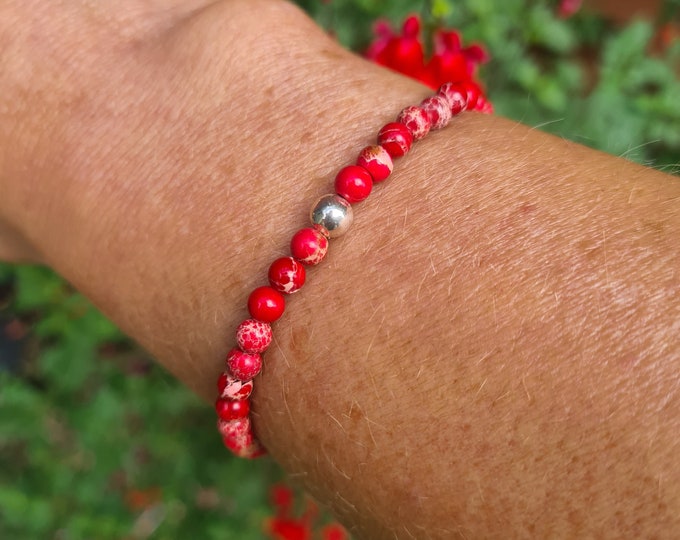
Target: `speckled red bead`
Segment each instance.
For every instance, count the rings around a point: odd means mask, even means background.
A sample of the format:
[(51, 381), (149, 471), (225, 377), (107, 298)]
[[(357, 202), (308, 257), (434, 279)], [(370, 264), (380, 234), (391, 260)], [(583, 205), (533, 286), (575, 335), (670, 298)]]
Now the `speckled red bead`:
[(374, 182), (381, 182), (388, 178), (393, 169), (393, 162), (391, 157), (387, 151), (380, 145), (372, 145), (364, 148), (359, 154), (357, 161), (357, 165), (364, 167), (370, 174)]
[(247, 381), (252, 379), (261, 371), (262, 365), (262, 360), (260, 354), (256, 353), (248, 353), (234, 347), (227, 355), (226, 362), (230, 372), (234, 377), (243, 381)]
[(438, 94), (425, 99), (421, 102), (420, 106), (425, 112), (430, 122), (431, 128), (433, 130), (441, 129), (447, 125), (451, 119), (452, 116), (451, 107), (447, 98)]
[(302, 264), (292, 257), (283, 257), (274, 261), (269, 268), (268, 276), (271, 287), (280, 292), (287, 294), (291, 294), (298, 291), (304, 285), (306, 277), (306, 272), (303, 264)]
[(350, 165), (341, 169), (336, 176), (335, 181), (335, 187), (336, 193), (351, 203), (360, 202), (364, 200), (370, 195), (373, 185), (373, 180), (367, 169), (357, 165)]
[(411, 134), (414, 140), (422, 139), (430, 130), (430, 121), (426, 112), (420, 107), (414, 106), (410, 106), (403, 109), (397, 117), (397, 122), (405, 125)]
[(215, 405), (216, 411), (219, 419), (226, 421), (247, 417), (250, 411), (250, 404), (249, 400), (235, 400), (218, 398)]
[(456, 115), (465, 110), (467, 103), (467, 89), (462, 84), (449, 82), (442, 85), (438, 91), (439, 94), (443, 96), (448, 100), (452, 115)]
[(237, 378), (228, 372), (223, 372), (218, 379), (218, 396), (225, 399), (238, 400), (246, 399), (251, 395), (253, 388), (253, 384), (252, 380), (248, 380), (244, 381)]
[(270, 286), (263, 286), (257, 288), (252, 291), (248, 299), (248, 310), (253, 319), (262, 322), (271, 323), (277, 320), (282, 316), (285, 309), (285, 300), (282, 294)]
[(239, 457), (252, 458), (262, 454), (263, 450), (253, 435), (251, 422), (247, 417), (229, 421), (218, 421), (218, 429), (221, 433), (224, 445), (234, 454)]
[(244, 352), (253, 353), (261, 353), (265, 351), (271, 343), (272, 337), (272, 333), (271, 326), (267, 323), (253, 319), (247, 319), (240, 324), (237, 329), (236, 336), (237, 342), (239, 346)]
[(328, 248), (328, 239), (323, 233), (312, 227), (299, 230), (292, 238), (290, 246), (291, 253), (294, 258), (303, 263), (309, 265), (316, 265), (323, 259), (327, 252)]
[(407, 127), (403, 124), (396, 122), (391, 122), (382, 127), (378, 134), (378, 144), (382, 146), (389, 154), (393, 158), (403, 157), (410, 149), (413, 141), (413, 137)]

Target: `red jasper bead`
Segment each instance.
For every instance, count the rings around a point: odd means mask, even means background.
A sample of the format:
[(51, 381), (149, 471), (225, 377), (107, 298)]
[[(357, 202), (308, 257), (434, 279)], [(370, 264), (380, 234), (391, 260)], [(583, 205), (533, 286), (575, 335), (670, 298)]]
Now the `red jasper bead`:
[(413, 138), (409, 130), (404, 124), (396, 122), (391, 122), (382, 127), (378, 134), (378, 143), (389, 153), (392, 158), (397, 158), (406, 154), (409, 150), (413, 142)]
[(373, 182), (371, 175), (365, 168), (357, 165), (351, 165), (345, 167), (339, 171), (335, 179), (335, 187), (336, 193), (351, 203), (359, 202), (365, 200), (371, 193)]
[(235, 377), (231, 374), (227, 372), (223, 372), (218, 379), (218, 393), (220, 398), (235, 400), (247, 399), (251, 395), (253, 388), (253, 384), (252, 380), (243, 381)]
[(323, 259), (326, 254), (328, 247), (328, 238), (318, 230), (314, 228), (305, 228), (297, 232), (292, 238), (290, 247), (292, 256), (299, 261), (308, 265), (316, 265)]
[(404, 124), (411, 134), (414, 140), (422, 139), (430, 131), (430, 122), (426, 113), (422, 108), (415, 106), (409, 106), (401, 111), (397, 118), (397, 122)]
[(484, 95), (480, 95), (475, 106), (475, 110), (480, 112), (484, 114), (493, 114), (494, 110), (492, 103), (489, 101), (487, 99)]
[(248, 299), (248, 309), (251, 316), (258, 321), (269, 323), (273, 322), (281, 317), (285, 309), (285, 300), (282, 294), (270, 286), (262, 286), (253, 290)]
[(387, 151), (380, 145), (372, 145), (364, 148), (359, 154), (357, 161), (357, 165), (364, 167), (370, 174), (374, 182), (380, 182), (385, 180), (392, 173), (393, 167), (393, 162), (391, 157)]
[(234, 377), (242, 381), (248, 381), (254, 378), (261, 371), (262, 365), (262, 360), (260, 354), (256, 353), (248, 353), (234, 347), (227, 355), (226, 362), (230, 372)]
[(271, 326), (267, 323), (253, 319), (247, 319), (240, 324), (237, 329), (236, 336), (237, 342), (239, 346), (244, 352), (253, 353), (260, 353), (267, 349), (272, 339), (272, 333)]
[(469, 80), (462, 82), (466, 92), (467, 98), (466, 110), (470, 111), (475, 109), (477, 102), (479, 98), (482, 94), (481, 88), (475, 83)]
[(250, 404), (249, 400), (233, 400), (218, 398), (215, 404), (215, 408), (218, 416), (221, 420), (227, 421), (247, 417), (250, 411)]
[(287, 294), (291, 294), (299, 290), (305, 284), (306, 272), (304, 266), (292, 257), (283, 257), (274, 261), (269, 268), (268, 276), (270, 284), (277, 291)]
[(251, 423), (247, 417), (226, 422), (220, 421), (218, 425), (225, 447), (238, 457), (247, 458), (254, 458), (265, 454), (266, 452), (253, 435)]
[(448, 82), (441, 86), (438, 93), (443, 96), (448, 100), (452, 115), (456, 115), (466, 109), (468, 99), (467, 96), (467, 91), (464, 85), (460, 83), (454, 83)]
[(451, 119), (452, 114), (450, 105), (447, 98), (439, 94), (438, 94), (425, 99), (421, 102), (420, 106), (426, 113), (430, 122), (431, 128), (434, 130), (441, 129), (447, 125)]

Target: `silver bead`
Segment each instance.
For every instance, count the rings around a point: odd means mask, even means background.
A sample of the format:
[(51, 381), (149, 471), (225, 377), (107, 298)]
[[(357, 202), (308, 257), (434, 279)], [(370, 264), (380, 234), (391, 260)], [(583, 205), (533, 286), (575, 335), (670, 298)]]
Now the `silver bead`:
[(330, 194), (322, 197), (316, 202), (311, 211), (310, 216), (312, 224), (319, 226), (331, 239), (342, 235), (348, 230), (353, 220), (353, 212), (350, 203), (340, 196), (336, 194)]

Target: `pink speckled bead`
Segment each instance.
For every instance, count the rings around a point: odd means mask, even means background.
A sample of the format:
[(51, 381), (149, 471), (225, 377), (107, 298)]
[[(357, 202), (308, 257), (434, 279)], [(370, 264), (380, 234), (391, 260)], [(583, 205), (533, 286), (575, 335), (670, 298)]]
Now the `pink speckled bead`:
[(222, 436), (224, 445), (233, 453), (238, 457), (249, 458), (257, 457), (264, 454), (263, 449), (255, 439), (253, 435), (251, 423), (247, 417), (230, 421), (218, 421), (218, 429)]
[(221, 398), (235, 400), (241, 400), (249, 398), (253, 389), (253, 384), (252, 380), (244, 381), (227, 372), (223, 372), (218, 379), (218, 394)]
[(393, 159), (404, 156), (410, 149), (413, 141), (413, 137), (408, 129), (404, 124), (396, 122), (391, 122), (382, 127), (379, 132), (377, 141), (389, 154)]
[(227, 355), (226, 362), (230, 372), (235, 377), (243, 381), (248, 381), (255, 377), (261, 371), (262, 365), (261, 355), (248, 353), (234, 347)]
[(397, 117), (397, 122), (404, 124), (410, 132), (414, 140), (422, 139), (430, 130), (430, 122), (426, 112), (422, 108), (415, 106), (410, 106), (403, 109)]
[(441, 129), (447, 125), (451, 119), (452, 115), (451, 107), (447, 98), (438, 94), (425, 99), (421, 102), (420, 107), (425, 111), (430, 121), (432, 131), (433, 130)]
[(380, 145), (367, 146), (360, 152), (356, 164), (363, 167), (371, 174), (371, 176), (374, 182), (382, 182), (392, 173), (393, 167), (393, 162), (391, 157), (387, 151)]
[(461, 84), (448, 82), (441, 86), (438, 93), (446, 98), (449, 103), (452, 115), (456, 115), (465, 110), (467, 103), (467, 89)]
[(318, 230), (310, 227), (302, 229), (293, 236), (290, 247), (292, 256), (296, 259), (304, 264), (311, 265), (316, 265), (323, 259), (327, 252), (328, 246), (328, 238)]
[(272, 332), (270, 324), (253, 319), (247, 319), (240, 324), (237, 329), (236, 336), (237, 342), (239, 346), (244, 352), (253, 353), (260, 353), (266, 350), (270, 344), (272, 339)]

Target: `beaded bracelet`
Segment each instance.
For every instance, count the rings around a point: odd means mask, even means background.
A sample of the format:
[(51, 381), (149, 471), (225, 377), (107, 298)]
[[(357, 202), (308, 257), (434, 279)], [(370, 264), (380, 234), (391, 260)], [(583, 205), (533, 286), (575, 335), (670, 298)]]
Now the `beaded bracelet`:
[(254, 289), (248, 299), (248, 308), (251, 318), (244, 320), (238, 327), (236, 333), (237, 346), (226, 355), (226, 369), (218, 377), (218, 397), (215, 406), (218, 417), (218, 428), (226, 447), (239, 457), (252, 458), (263, 455), (267, 452), (254, 436), (250, 416), (250, 396), (253, 389), (253, 379), (262, 369), (262, 354), (272, 341), (271, 324), (282, 316), (285, 306), (284, 295), (296, 292), (304, 285), (306, 275), (305, 266), (316, 266), (326, 255), (330, 240), (345, 233), (353, 221), (352, 204), (366, 199), (372, 190), (373, 184), (384, 181), (392, 172), (394, 159), (406, 155), (414, 141), (421, 140), (429, 131), (444, 128), (454, 116), (466, 110), (492, 112), (491, 104), (487, 101), (478, 85), (471, 81), (458, 83), (446, 83), (432, 96), (425, 99), (417, 106), (409, 106), (402, 110), (395, 121), (387, 124), (378, 132), (377, 145), (365, 147), (359, 154), (356, 164), (341, 168), (335, 179), (335, 193), (321, 197), (312, 208), (310, 215), (312, 226), (300, 230), (293, 236), (290, 246), (291, 256), (279, 258), (272, 263), (268, 271), (269, 285)]

